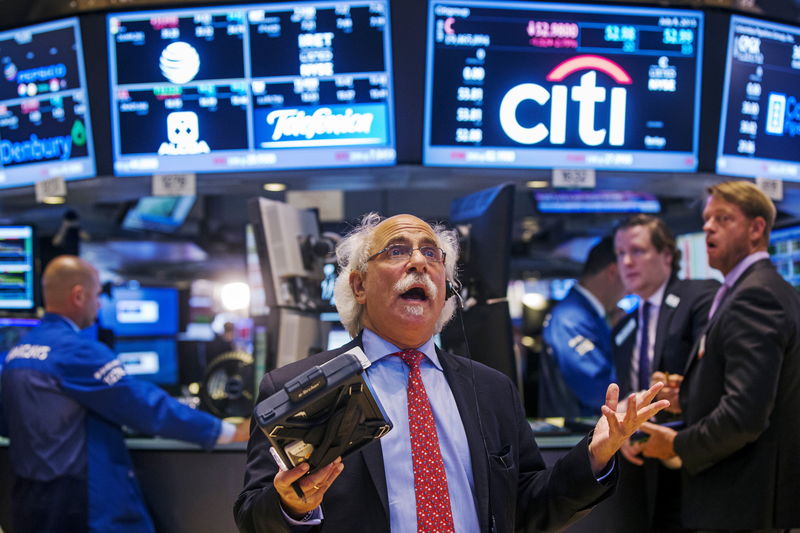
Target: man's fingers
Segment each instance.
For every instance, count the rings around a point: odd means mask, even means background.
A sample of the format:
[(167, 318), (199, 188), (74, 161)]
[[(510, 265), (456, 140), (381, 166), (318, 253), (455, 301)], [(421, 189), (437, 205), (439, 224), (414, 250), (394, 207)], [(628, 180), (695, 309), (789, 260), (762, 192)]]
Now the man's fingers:
[(645, 421), (649, 419), (662, 410), (669, 406), (670, 404), (669, 400), (664, 399), (647, 405), (638, 410), (637, 417), (639, 421)]
[(658, 431), (659, 427), (658, 425), (649, 422), (645, 422), (641, 425), (640, 430), (648, 434), (649, 435), (651, 435), (657, 431)]
[(611, 410), (616, 411), (618, 403), (619, 391), (619, 386), (615, 383), (611, 383), (607, 388), (605, 405), (609, 407)]
[(277, 488), (289, 488), (291, 484), (305, 475), (311, 466), (306, 463), (301, 463), (301, 464), (289, 470), (279, 472), (275, 477), (274, 483)]
[(652, 385), (647, 391), (645, 395), (642, 397), (641, 402), (644, 403), (650, 403), (655, 397), (658, 392), (666, 385), (662, 382), (657, 382)]

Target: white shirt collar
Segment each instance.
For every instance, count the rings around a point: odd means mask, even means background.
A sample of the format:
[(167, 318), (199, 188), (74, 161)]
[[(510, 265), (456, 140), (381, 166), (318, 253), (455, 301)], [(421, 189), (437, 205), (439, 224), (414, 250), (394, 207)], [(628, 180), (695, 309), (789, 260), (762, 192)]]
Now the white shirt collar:
[(581, 283), (577, 283), (573, 286), (587, 299), (600, 317), (605, 318), (606, 313), (605, 309), (601, 303), (589, 290), (584, 287), (579, 284)]
[[(364, 328), (362, 334), (362, 348), (370, 363), (374, 363), (387, 355), (401, 351), (401, 349), (387, 341), (371, 330)], [(416, 349), (425, 354), (428, 359), (432, 362), (434, 366), (441, 370), (442, 368), (436, 352), (435, 345), (432, 337)]]

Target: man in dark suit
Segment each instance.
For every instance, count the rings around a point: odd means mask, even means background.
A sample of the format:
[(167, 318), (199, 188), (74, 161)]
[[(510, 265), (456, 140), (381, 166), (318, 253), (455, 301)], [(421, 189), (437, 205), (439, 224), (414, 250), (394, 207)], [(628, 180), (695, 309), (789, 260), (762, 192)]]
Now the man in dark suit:
[[(662, 219), (639, 213), (623, 221), (615, 230), (615, 246), (620, 275), (627, 291), (640, 297), (641, 301), (638, 307), (621, 320), (612, 335), (619, 384), (623, 395), (648, 388), (653, 378), (668, 384), (658, 395), (671, 401), (671, 407), (659, 415), (661, 422), (680, 420), (677, 396), (680, 382), (693, 345), (700, 336), (707, 321), (708, 312), (719, 283), (713, 280), (681, 280), (677, 278), (681, 254), (674, 237)], [(619, 490), (601, 509), (613, 513), (616, 533), (678, 532), (683, 530), (680, 524), (680, 472), (664, 467), (659, 460), (641, 458), (640, 444), (624, 444), (621, 451), (627, 462), (622, 463)], [(629, 505), (632, 499), (641, 501), (640, 505)]]
[(800, 406), (800, 301), (795, 290), (781, 278), (767, 256), (769, 233), (777, 213), (771, 201), (753, 183), (735, 180), (710, 187), (703, 213), (709, 264), (726, 276), (712, 303), (709, 322), (688, 363), (679, 395), (687, 427), (678, 431), (651, 424), (645, 425), (650, 437), (644, 448), (644, 455), (663, 459), (680, 458), (684, 472), (682, 516), (685, 526), (702, 531), (781, 531), (800, 526), (800, 506), (796, 497), (800, 473), (800, 425), (796, 422)]
[[(273, 394), (290, 378), (353, 347), (360, 346), (371, 363), (365, 373), (395, 427), (380, 440), (306, 477), (307, 463), (280, 472), (268, 451), (269, 443), (260, 430), (254, 428), (249, 445), (244, 489), (234, 506), (238, 528), (246, 532), (330, 531), (371, 533), (513, 531), (516, 527), (531, 531), (554, 530), (581, 515), (610, 492), (615, 479), (614, 453), (638, 425), (668, 404), (665, 400), (649, 404), (661, 386), (654, 386), (645, 398), (628, 397), (626, 415), (616, 415), (618, 387), (611, 384), (596, 429), (549, 470), (545, 466), (511, 380), (493, 369), (435, 348), (432, 337), (454, 313), (455, 298), (445, 299), (445, 281), (455, 281), (457, 236), (407, 214), (383, 220), (373, 213), (336, 248), (341, 268), (335, 289), (335, 300), (343, 323), (355, 340), (342, 348), (313, 356), (268, 373), (261, 382), (260, 399)], [(300, 499), (290, 486), (296, 481), (306, 496)]]

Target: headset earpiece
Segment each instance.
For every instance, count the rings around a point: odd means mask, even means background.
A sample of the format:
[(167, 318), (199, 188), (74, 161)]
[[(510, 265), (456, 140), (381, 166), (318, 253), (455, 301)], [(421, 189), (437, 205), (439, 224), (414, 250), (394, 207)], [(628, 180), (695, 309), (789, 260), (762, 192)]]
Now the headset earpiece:
[(456, 295), (456, 291), (455, 290), (452, 282), (448, 279), (445, 284), (445, 300), (447, 300), (452, 297)]

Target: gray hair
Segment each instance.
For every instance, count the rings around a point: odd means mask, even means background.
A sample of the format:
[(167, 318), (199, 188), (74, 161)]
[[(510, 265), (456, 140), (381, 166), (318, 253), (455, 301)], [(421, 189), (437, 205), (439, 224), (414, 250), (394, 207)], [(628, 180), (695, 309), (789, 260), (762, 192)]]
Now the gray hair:
[[(341, 322), (352, 337), (356, 337), (362, 330), (363, 305), (357, 302), (349, 281), (351, 272), (366, 272), (370, 249), (371, 239), (376, 226), (385, 219), (373, 211), (363, 216), (361, 223), (339, 242), (336, 251), (339, 271), (334, 288), (334, 298)], [(445, 266), (446, 278), (458, 288), (456, 263), (458, 256), (458, 236), (454, 230), (450, 230), (439, 224), (435, 224), (430, 226), (440, 246), (445, 252)], [(456, 308), (455, 298), (450, 298), (446, 300), (435, 329), (437, 334), (453, 316)]]

